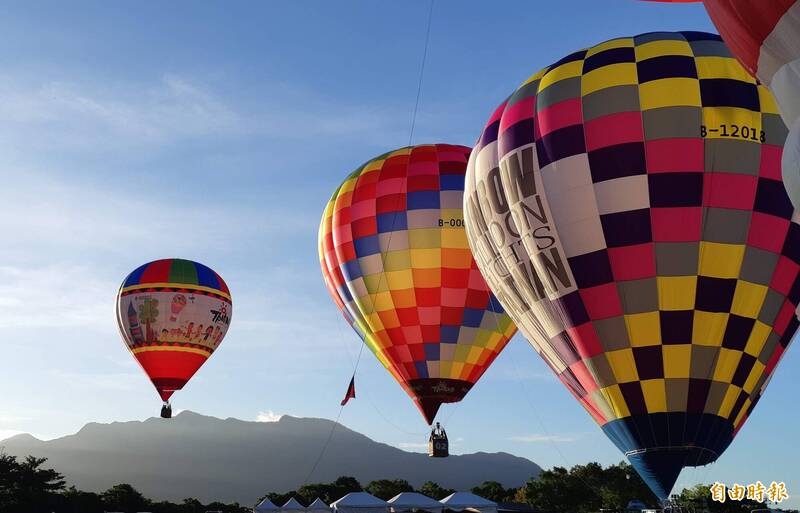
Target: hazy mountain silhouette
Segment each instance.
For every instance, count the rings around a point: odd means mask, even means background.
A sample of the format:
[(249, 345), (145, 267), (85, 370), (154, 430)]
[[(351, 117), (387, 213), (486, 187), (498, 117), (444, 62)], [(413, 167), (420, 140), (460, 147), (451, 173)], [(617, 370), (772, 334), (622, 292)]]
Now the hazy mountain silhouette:
[[(66, 476), (68, 483), (87, 491), (102, 491), (118, 483), (130, 483), (150, 498), (174, 500), (195, 497), (205, 502), (213, 500), (233, 501), (248, 504), (267, 491), (288, 491), (302, 484), (330, 433), (332, 420), (284, 416), (277, 422), (249, 422), (231, 418), (223, 420), (185, 411), (168, 421), (153, 417), (145, 421), (118, 422), (107, 424), (89, 423), (75, 434), (44, 442), (24, 433), (0, 442), (6, 453), (23, 457), (29, 454), (50, 459), (48, 464)], [(322, 460), (309, 482), (330, 482), (340, 475), (352, 475), (364, 484), (372, 480), (384, 478), (402, 478), (417, 486), (430, 479), (448, 488), (467, 489), (488, 480), (496, 480), (508, 487), (520, 485), (541, 471), (540, 467), (529, 460), (504, 453), (478, 453), (433, 459), (424, 454), (409, 452), (372, 440), (343, 426), (338, 426)]]

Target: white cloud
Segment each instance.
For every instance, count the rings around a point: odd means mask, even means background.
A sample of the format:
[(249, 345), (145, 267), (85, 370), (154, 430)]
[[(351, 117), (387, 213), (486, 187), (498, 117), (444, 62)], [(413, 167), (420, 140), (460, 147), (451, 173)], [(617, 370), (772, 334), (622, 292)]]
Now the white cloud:
[(106, 149), (135, 151), (143, 146), (162, 145), (193, 138), (249, 136), (302, 140), (314, 137), (356, 137), (362, 140), (390, 143), (403, 138), (407, 132), (406, 119), (388, 107), (337, 103), (318, 91), (281, 83), (266, 84), (257, 97), (232, 96), (212, 81), (167, 73), (148, 83), (113, 83), (66, 78), (47, 82), (5, 78), (0, 84), (0, 145), (11, 150), (34, 147), (94, 151)]
[(59, 136), (48, 141), (58, 146), (90, 148), (99, 140), (80, 137), (90, 130), (105, 134), (104, 144), (122, 144), (109, 135), (126, 136), (125, 145), (134, 142), (163, 142), (170, 139), (220, 134), (232, 134), (238, 132), (242, 123), (240, 116), (213, 94), (178, 76), (167, 74), (148, 87), (121, 86), (100, 88), (92, 84), (64, 81), (47, 82), (33, 88), (17, 83), (0, 84), (0, 95), (4, 100), (0, 105), (0, 121), (7, 126), (45, 128)]
[(265, 412), (259, 412), (256, 418), (256, 422), (276, 422), (281, 419), (282, 415), (274, 413), (272, 410), (268, 410)]
[(508, 437), (508, 440), (525, 443), (537, 443), (546, 442), (563, 443), (575, 441), (577, 438), (572, 436), (558, 435), (554, 435), (536, 434), (532, 434)]
[(82, 266), (61, 266), (50, 265), (41, 267), (27, 268), (12, 266), (0, 266), (0, 305), (4, 305), (0, 313), (0, 328), (23, 327), (69, 327), (108, 324), (109, 306), (117, 287), (115, 283), (99, 279), (90, 268)]

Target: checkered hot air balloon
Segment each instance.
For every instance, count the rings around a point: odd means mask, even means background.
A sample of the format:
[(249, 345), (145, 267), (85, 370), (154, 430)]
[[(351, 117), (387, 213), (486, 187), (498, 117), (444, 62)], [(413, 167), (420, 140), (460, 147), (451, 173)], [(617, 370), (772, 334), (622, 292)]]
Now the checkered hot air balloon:
[[(230, 292), (224, 280), (213, 270), (197, 262), (179, 259), (162, 259), (142, 265), (127, 276), (120, 288), (117, 298), (117, 319), (121, 335), (128, 348), (152, 382), (167, 408), (168, 401), (174, 392), (181, 389), (219, 346), (229, 327), (232, 315), (232, 304)], [(162, 416), (169, 416), (168, 410), (162, 410)]]
[(495, 111), (473, 151), (465, 188), (465, 216), (469, 241), (479, 266), (495, 294), (539, 354), (629, 460), (659, 498), (666, 498), (683, 467), (712, 463), (723, 453), (756, 405), (799, 324), (795, 312), (800, 296), (800, 231), (780, 176), (781, 149), (787, 133), (771, 94), (739, 65), (717, 35), (693, 32), (647, 34), (611, 40), (567, 56), (530, 77)]
[[(785, 123), (791, 128), (786, 141), (782, 164), (784, 184), (795, 207), (800, 207), (800, 0), (702, 0), (706, 10), (732, 53), (749, 72), (769, 88), (775, 96)], [(682, 0), (696, 2), (701, 0)]]
[(517, 329), (489, 290), (471, 255), (463, 225), (462, 208), (465, 172), (470, 149), (462, 146), (438, 144), (402, 148), (370, 160), (347, 177), (333, 195), (324, 212), (319, 233), (319, 254), (323, 276), (329, 292), (348, 322), (414, 401), (430, 425), (441, 404), (460, 401), (486, 370)]

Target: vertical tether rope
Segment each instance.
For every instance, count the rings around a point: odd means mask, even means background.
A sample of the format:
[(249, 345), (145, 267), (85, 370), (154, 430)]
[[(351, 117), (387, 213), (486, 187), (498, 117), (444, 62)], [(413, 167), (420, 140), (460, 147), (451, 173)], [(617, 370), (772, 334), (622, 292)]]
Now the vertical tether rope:
[[(412, 142), (418, 109), (420, 101), (425, 64), (427, 57), (430, 35), (434, 1), (436, 0), (431, 0), (429, 8), (425, 42), (423, 52), (414, 107), (412, 112), (412, 116), (408, 146), (410, 147)], [(306, 485), (321, 461), (331, 441), (344, 409), (344, 405), (341, 405), (336, 419), (332, 427), (328, 437), (308, 475), (305, 478), (301, 487)], [(385, 255), (383, 255), (383, 264), (377, 290), (371, 302), (371, 309), (373, 314), (375, 309), (375, 299), (380, 289), (380, 284), (385, 275)], [(366, 340), (360, 346), (352, 376), (353, 381), (356, 374)], [(389, 235), (388, 246), (391, 246), (391, 236), (394, 230)], [(394, 214), (392, 222), (394, 227), (397, 216)]]

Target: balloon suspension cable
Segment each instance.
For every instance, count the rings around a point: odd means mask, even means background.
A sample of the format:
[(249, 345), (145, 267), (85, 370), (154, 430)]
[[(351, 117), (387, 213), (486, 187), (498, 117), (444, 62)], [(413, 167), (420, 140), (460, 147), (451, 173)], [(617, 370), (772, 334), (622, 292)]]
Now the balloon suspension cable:
[[(414, 108), (412, 114), (412, 120), (409, 138), (409, 147), (411, 145), (421, 94), (425, 63), (427, 55), (430, 37), (430, 33), (433, 10), (434, 0), (431, 0), (429, 10), (425, 41), (420, 71)], [(310, 471), (304, 480), (303, 485), (307, 483), (323, 458), (328, 446), (332, 439), (344, 409), (344, 405), (341, 405), (338, 413), (328, 437)], [(386, 253), (382, 253), (382, 262), (381, 271), (377, 288), (371, 299), (370, 312), (368, 315), (374, 314), (377, 295), (385, 278)], [(366, 340), (360, 346), (358, 355), (353, 369), (352, 380), (356, 376), (361, 357)], [(398, 215), (394, 215), (392, 221), (392, 229), (389, 234), (387, 243), (387, 247), (391, 247), (391, 241)], [(395, 202), (395, 207), (399, 206), (399, 197)]]
[(430, 39), (434, 2), (435, 0), (430, 1), (428, 16), (426, 34), (424, 48), (420, 68), (415, 103), (413, 108), (410, 132), (408, 146), (412, 145), (416, 119), (420, 101), (425, 67)]

